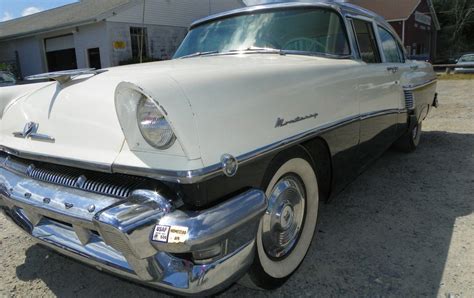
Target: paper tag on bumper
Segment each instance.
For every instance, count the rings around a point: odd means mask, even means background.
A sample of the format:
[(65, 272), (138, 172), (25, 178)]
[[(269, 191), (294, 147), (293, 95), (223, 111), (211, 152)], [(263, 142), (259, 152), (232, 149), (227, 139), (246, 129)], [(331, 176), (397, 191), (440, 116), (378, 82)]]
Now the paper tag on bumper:
[(161, 242), (167, 243), (170, 229), (170, 226), (158, 225), (156, 225), (154, 230), (152, 240), (156, 241)]
[(167, 243), (184, 243), (188, 238), (188, 227), (159, 225), (156, 225), (153, 233), (152, 240), (155, 241)]
[(188, 227), (172, 226), (170, 229), (168, 240), (168, 243), (184, 243), (188, 238)]

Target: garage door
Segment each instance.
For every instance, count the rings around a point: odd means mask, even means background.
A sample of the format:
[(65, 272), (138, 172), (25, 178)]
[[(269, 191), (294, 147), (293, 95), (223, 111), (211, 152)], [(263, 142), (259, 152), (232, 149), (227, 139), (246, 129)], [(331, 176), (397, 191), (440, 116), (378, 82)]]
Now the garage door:
[(57, 71), (73, 69), (77, 69), (77, 64), (74, 41), (74, 37), (71, 33), (70, 35), (66, 35), (52, 38), (45, 39), (45, 46), (46, 56), (48, 64), (48, 71)]

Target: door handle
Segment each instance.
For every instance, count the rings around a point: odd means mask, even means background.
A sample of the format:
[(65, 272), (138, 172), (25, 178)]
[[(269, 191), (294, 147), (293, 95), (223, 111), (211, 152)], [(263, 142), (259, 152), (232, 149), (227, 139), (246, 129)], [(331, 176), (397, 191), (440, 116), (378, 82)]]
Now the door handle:
[(397, 67), (387, 67), (387, 71), (394, 73), (398, 72), (399, 68)]
[(410, 68), (413, 72), (414, 71), (418, 70), (419, 66), (415, 65), (411, 65), (413, 66), (410, 66)]

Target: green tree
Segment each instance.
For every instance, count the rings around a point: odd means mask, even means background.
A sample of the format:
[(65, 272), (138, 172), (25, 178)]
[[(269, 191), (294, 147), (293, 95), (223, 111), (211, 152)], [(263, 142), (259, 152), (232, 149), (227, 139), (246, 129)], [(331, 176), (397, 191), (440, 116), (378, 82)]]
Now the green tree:
[(441, 31), (439, 35), (438, 54), (442, 57), (456, 57), (465, 52), (474, 52), (474, 0), (433, 0), (441, 26)]

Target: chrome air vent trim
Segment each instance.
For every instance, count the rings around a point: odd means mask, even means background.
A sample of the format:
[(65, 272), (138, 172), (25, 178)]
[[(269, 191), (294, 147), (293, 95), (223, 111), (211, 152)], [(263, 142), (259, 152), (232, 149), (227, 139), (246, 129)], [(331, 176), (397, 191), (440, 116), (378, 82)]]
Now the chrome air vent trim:
[(407, 110), (413, 110), (415, 107), (415, 100), (414, 96), (413, 91), (409, 90), (404, 90), (405, 104)]
[(142, 177), (129, 176), (121, 174), (107, 174), (95, 172), (74, 168), (26, 160), (22, 160), (18, 158), (0, 154), (0, 166), (31, 178), (35, 180), (86, 191), (118, 198), (127, 198), (135, 189), (153, 189), (158, 187), (158, 183), (154, 184), (149, 179)]

